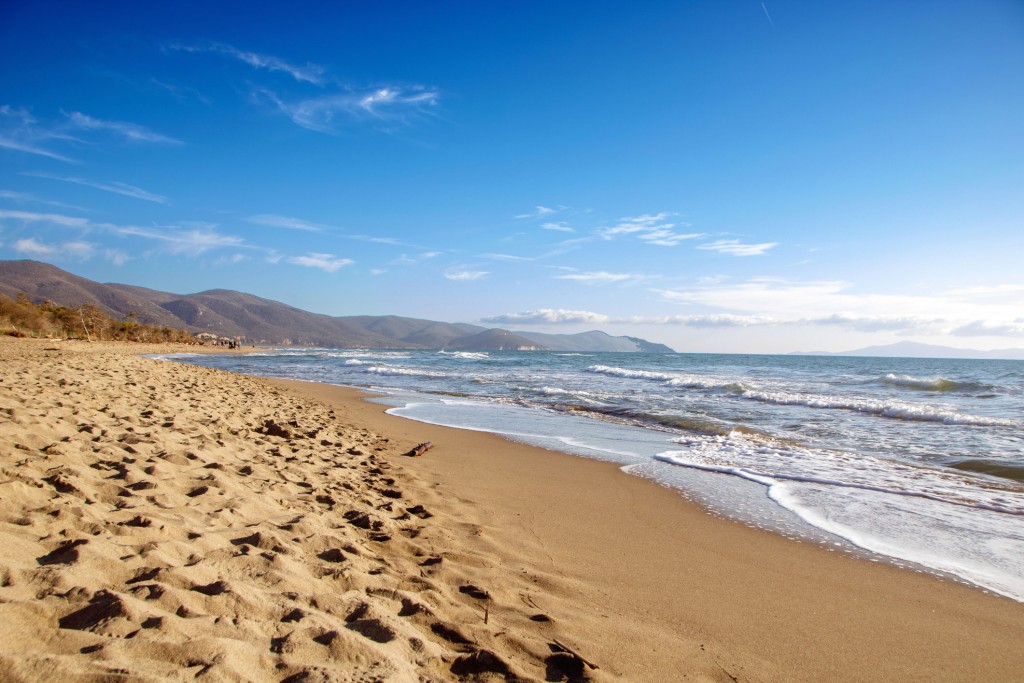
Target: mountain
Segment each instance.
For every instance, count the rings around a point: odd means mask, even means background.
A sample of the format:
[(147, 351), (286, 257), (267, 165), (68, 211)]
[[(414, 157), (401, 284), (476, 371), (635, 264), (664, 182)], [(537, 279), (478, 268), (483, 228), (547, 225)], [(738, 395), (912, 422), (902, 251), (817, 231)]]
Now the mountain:
[(94, 305), (110, 316), (122, 318), (133, 312), (138, 322), (185, 329), (195, 333), (205, 332), (227, 337), (243, 337), (248, 343), (359, 348), (415, 348), (465, 350), (652, 351), (673, 352), (667, 347), (631, 337), (612, 337), (602, 332), (589, 332), (572, 335), (549, 335), (493, 329), (462, 323), (449, 323), (396, 316), (331, 316), (309, 312), (282, 303), (241, 292), (219, 289), (183, 295), (123, 284), (101, 284), (37, 261), (0, 261), (0, 293), (13, 298), (23, 293), (34, 302), (48, 300), (63, 306)]
[(850, 351), (838, 352), (798, 352), (792, 355), (853, 356), (860, 356), (906, 358), (966, 359), (995, 359), (1024, 360), (1024, 348), (1015, 348), (987, 351), (971, 349), (965, 349), (907, 341), (902, 341), (893, 344), (867, 347)]
[(575, 334), (550, 334), (531, 332), (517, 331), (516, 334), (547, 348), (556, 350), (582, 352), (636, 352), (675, 353), (672, 349), (664, 345), (650, 342), (639, 338), (622, 336), (614, 337), (604, 332), (594, 331)]

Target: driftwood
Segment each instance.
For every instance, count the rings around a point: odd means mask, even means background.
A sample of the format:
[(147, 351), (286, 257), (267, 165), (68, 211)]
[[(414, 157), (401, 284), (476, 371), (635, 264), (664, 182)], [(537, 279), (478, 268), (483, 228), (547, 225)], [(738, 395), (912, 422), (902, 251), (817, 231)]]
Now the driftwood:
[(433, 447), (432, 442), (425, 442), (418, 445), (403, 455), (410, 457), (415, 457), (423, 455), (427, 451)]
[(553, 641), (555, 645), (562, 649), (566, 653), (576, 658), (586, 666), (593, 670), (599, 669), (599, 666), (589, 661), (560, 641), (555, 638)]

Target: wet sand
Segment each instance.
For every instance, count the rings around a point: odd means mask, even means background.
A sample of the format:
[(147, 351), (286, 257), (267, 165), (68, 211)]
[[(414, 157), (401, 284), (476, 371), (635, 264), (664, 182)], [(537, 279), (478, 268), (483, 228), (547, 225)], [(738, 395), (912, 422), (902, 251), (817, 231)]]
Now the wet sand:
[[(633, 681), (1016, 680), (1024, 668), (1024, 605), (952, 582), (833, 552), (714, 517), (670, 490), (620, 472), (616, 466), (513, 443), (492, 435), (433, 426), (389, 416), (352, 389), (256, 378), (136, 357), (157, 350), (128, 345), (2, 340), (0, 344), (0, 666), (4, 680), (251, 680), (258, 681), (629, 680)], [(424, 440), (435, 445), (420, 458), (401, 455)]]

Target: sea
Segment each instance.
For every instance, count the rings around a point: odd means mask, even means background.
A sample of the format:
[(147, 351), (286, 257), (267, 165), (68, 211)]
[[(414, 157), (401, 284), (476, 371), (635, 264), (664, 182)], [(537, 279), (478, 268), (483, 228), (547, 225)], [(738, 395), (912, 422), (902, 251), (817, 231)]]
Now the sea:
[(625, 474), (649, 478), (720, 515), (795, 538), (945, 576), (1024, 603), (1024, 361), (760, 355), (615, 353), (398, 351), (365, 349), (279, 348), (244, 355), (171, 354), (161, 358), (263, 376), (314, 381), (372, 390), (392, 415), (433, 424), (489, 432), (548, 449), (618, 463)]

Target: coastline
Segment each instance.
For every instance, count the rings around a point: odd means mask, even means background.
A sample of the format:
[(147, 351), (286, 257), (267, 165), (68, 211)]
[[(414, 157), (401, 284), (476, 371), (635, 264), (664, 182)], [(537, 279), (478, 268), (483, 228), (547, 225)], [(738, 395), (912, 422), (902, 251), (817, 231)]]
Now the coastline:
[[(958, 583), (834, 552), (718, 518), (653, 482), (622, 474), (615, 465), (523, 445), (490, 434), (430, 425), (387, 415), (355, 389), (288, 380), (269, 380), (135, 357), (148, 351), (134, 345), (97, 346), (4, 341), (0, 347), (6, 365), (0, 431), (3, 448), (2, 539), (11, 552), (4, 560), (0, 614), (11, 627), (0, 639), (0, 661), (16, 680), (36, 680), (49, 669), (99, 678), (120, 666), (128, 680), (153, 680), (194, 660), (218, 678), (329, 680), (332, 668), (393, 680), (507, 677), (485, 652), (523, 680), (563, 680), (578, 672), (597, 680), (1011, 680), (1024, 667), (1024, 605)], [(38, 562), (76, 541), (74, 562)], [(419, 459), (400, 455), (423, 440), (435, 446)], [(553, 645), (555, 640), (601, 667), (595, 671)], [(109, 607), (103, 614), (67, 620), (96, 604)], [(123, 463), (121, 470), (96, 470), (98, 460)], [(140, 597), (133, 587), (152, 586), (157, 598)], [(153, 482), (126, 497), (116, 490)], [(289, 436), (267, 433), (267, 418)], [(296, 609), (305, 616), (285, 622)]]

